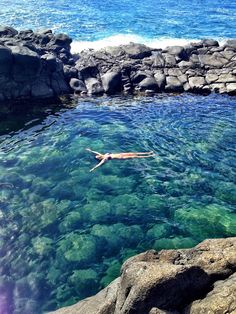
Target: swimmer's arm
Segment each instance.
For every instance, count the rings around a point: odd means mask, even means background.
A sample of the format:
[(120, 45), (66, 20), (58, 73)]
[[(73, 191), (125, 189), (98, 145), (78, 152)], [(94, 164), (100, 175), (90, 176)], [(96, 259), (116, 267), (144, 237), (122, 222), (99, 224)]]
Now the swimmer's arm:
[(103, 158), (105, 159), (101, 159), (103, 160), (89, 171), (91, 172), (95, 170), (95, 169), (99, 167), (103, 164), (104, 164), (107, 159), (108, 158)]
[(86, 148), (86, 150), (95, 154), (102, 155), (101, 153), (94, 151), (89, 148)]

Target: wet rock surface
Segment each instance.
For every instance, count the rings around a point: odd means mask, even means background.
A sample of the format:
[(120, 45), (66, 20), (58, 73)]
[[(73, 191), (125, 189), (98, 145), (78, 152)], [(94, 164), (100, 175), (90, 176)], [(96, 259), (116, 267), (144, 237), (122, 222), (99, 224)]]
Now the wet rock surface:
[(90, 49), (75, 55), (71, 54), (70, 45), (73, 40), (65, 34), (53, 34), (51, 30), (47, 30), (39, 32), (33, 32), (32, 30), (18, 31), (10, 27), (2, 27), (0, 29), (0, 101), (37, 98), (53, 98), (66, 94), (74, 94), (78, 96), (87, 94), (92, 95), (101, 95), (105, 94), (112, 95), (119, 93), (130, 94), (135, 94), (139, 93), (149, 95), (163, 92), (180, 93), (185, 91), (202, 94), (209, 94), (210, 92), (225, 93), (236, 95), (236, 40), (229, 40), (221, 47), (216, 40), (206, 39), (196, 43), (192, 43), (186, 46), (174, 46), (163, 49), (152, 49), (141, 44), (132, 43), (116, 47), (109, 47), (96, 51)]
[(120, 277), (114, 281), (106, 288), (93, 297), (88, 298), (72, 306), (52, 312), (56, 314), (76, 313), (105, 314), (151, 314), (168, 313), (170, 314), (189, 313), (193, 314), (198, 313), (235, 313), (236, 307), (236, 283), (235, 279), (236, 263), (236, 238), (228, 238), (226, 239), (212, 239), (204, 241), (192, 249), (169, 250), (165, 250), (158, 252), (153, 250), (140, 254), (129, 259), (123, 264)]

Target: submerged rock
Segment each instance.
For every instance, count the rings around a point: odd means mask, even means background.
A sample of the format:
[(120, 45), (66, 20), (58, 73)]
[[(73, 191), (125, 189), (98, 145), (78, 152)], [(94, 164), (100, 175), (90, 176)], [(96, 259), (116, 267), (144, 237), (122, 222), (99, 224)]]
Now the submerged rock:
[(218, 239), (206, 240), (195, 247), (191, 249), (168, 250), (168, 251), (163, 250), (159, 252), (153, 250), (140, 254), (129, 259), (123, 264), (120, 277), (114, 281), (106, 288), (93, 297), (88, 298), (72, 306), (60, 309), (51, 313), (60, 314), (78, 314), (82, 313), (97, 314), (142, 314), (173, 313), (177, 314), (182, 313), (234, 313), (236, 308), (236, 286), (235, 281), (236, 257), (235, 253), (236, 249), (236, 238), (229, 238), (227, 239)]

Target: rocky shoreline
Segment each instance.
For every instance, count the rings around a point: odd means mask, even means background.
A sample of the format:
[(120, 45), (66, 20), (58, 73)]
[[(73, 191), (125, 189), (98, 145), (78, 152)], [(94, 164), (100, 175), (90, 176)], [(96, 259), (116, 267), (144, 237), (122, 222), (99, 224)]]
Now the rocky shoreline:
[(18, 31), (10, 27), (0, 27), (0, 103), (17, 101), (58, 99), (61, 95), (73, 94), (77, 96), (92, 95), (138, 94), (151, 95), (164, 92), (171, 93), (191, 92), (201, 94), (208, 94), (212, 92), (236, 95), (236, 40), (229, 40), (221, 47), (217, 41), (210, 39), (203, 40), (197, 43), (192, 43), (186, 46), (174, 46), (163, 49), (152, 49), (143, 45), (134, 43), (117, 47), (107, 47), (98, 51), (92, 50), (87, 50), (77, 54), (71, 54), (71, 47), (72, 39), (64, 34), (55, 34), (50, 30), (39, 32), (33, 32), (32, 30)]
[(72, 306), (62, 308), (50, 314), (165, 314), (206, 314), (204, 313), (221, 314), (225, 313), (232, 314), (236, 312), (236, 238), (227, 238), (225, 239), (212, 239), (204, 241), (192, 249), (164, 250), (158, 252), (153, 250), (140, 254), (129, 259), (123, 264), (121, 271), (121, 276), (114, 281), (107, 287), (94, 296), (86, 299)]

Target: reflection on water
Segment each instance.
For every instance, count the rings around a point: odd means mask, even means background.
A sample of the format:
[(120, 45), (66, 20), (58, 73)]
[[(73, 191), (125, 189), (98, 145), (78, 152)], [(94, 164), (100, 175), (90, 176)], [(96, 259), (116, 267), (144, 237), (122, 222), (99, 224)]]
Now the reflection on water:
[[(236, 236), (236, 215), (235, 211), (236, 197), (236, 113), (235, 98), (212, 95), (208, 97), (183, 95), (179, 96), (160, 96), (153, 98), (133, 98), (126, 100), (119, 98), (102, 98), (85, 100), (73, 108), (40, 115), (32, 115), (31, 119), (22, 119), (18, 129), (9, 118), (1, 129), (0, 146), (0, 298), (0, 308), (9, 313), (39, 313), (69, 304), (95, 293), (118, 275), (121, 263), (130, 256), (151, 248), (155, 249), (189, 247), (208, 237)], [(113, 160), (89, 174), (89, 170), (97, 163), (93, 155), (85, 151), (86, 146), (99, 152), (156, 151), (155, 158), (127, 160)]]

